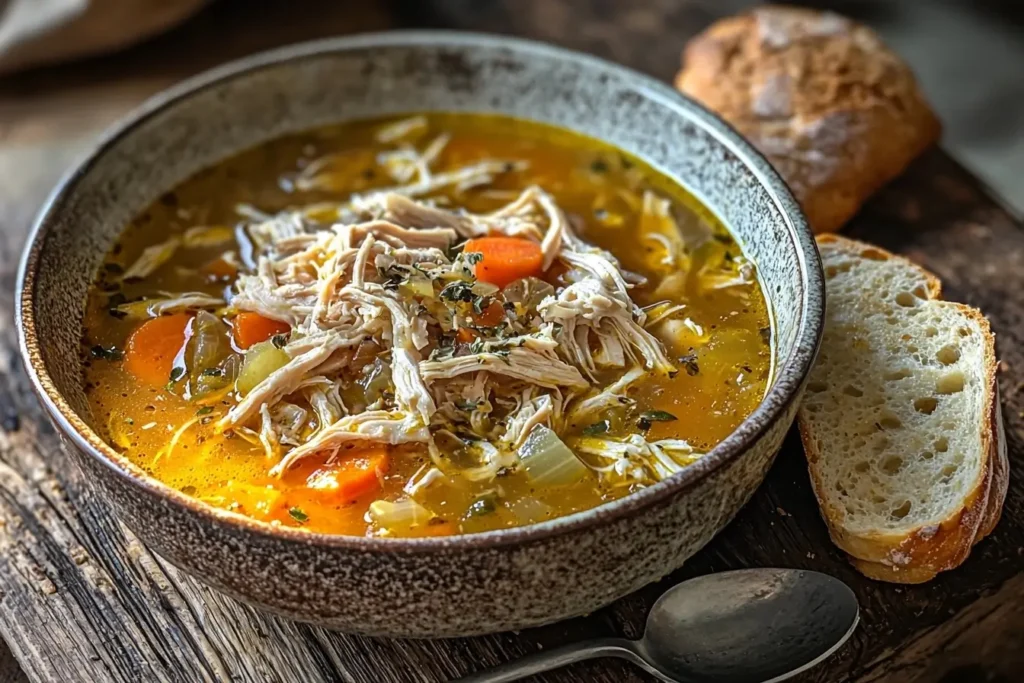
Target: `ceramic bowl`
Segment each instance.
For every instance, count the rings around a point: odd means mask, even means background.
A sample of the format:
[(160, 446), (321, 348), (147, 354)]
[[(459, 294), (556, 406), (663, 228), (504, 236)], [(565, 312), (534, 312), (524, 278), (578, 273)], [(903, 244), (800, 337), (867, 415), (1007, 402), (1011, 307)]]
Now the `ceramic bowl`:
[[(364, 634), (422, 637), (451, 636), (524, 628), (590, 612), (677, 569), (726, 525), (761, 483), (792, 420), (819, 341), (823, 316), (823, 281), (814, 241), (795, 202), (771, 166), (726, 124), (666, 86), (634, 72), (588, 56), (521, 40), (454, 33), (419, 32), (366, 35), (309, 43), (261, 54), (203, 74), (150, 100), (104, 137), (85, 161), (64, 179), (41, 215), (25, 252), (19, 283), (19, 326), (23, 355), (36, 389), (85, 476), (145, 543), (194, 577), (251, 604), (293, 618)], [(757, 265), (774, 315), (776, 351), (774, 380), (761, 406), (730, 436), (696, 464), (652, 487), (595, 509), (527, 527), (445, 538), (401, 539), (332, 536), (264, 525), (206, 505), (154, 480), (111, 449), (97, 435), (81, 384), (81, 338), (85, 294), (105, 253), (134, 214), (182, 180), (236, 152), (280, 135), (337, 121), (425, 110), (492, 112), (563, 126), (606, 141), (639, 157), (689, 189), (725, 222)]]

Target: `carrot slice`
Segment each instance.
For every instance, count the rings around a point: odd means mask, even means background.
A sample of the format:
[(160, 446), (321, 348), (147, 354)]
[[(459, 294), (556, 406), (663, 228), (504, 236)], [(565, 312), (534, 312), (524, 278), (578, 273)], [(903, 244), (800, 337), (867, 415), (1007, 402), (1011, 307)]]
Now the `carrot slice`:
[(479, 336), (477, 332), (467, 327), (460, 327), (456, 334), (457, 341), (463, 344), (470, 344)]
[[(495, 327), (505, 319), (505, 312), (503, 306), (497, 301), (492, 299), (489, 305), (480, 313), (473, 313), (470, 315), (474, 325), (481, 327)], [(460, 327), (456, 334), (456, 340), (464, 344), (470, 344), (481, 335), (475, 330), (468, 327)]]
[(487, 307), (480, 313), (473, 313), (471, 317), (476, 325), (482, 327), (492, 327), (496, 326), (505, 319), (505, 312), (502, 304), (496, 300), (492, 299)]
[(236, 345), (241, 349), (247, 349), (256, 344), (265, 341), (278, 334), (284, 334), (290, 331), (290, 326), (286, 324), (263, 316), (253, 312), (241, 312), (233, 320), (233, 334)]
[(542, 271), (543, 254), (539, 245), (529, 240), (513, 237), (494, 236), (468, 240), (463, 253), (478, 253), (482, 255), (482, 259), (474, 265), (474, 274), (478, 280), (503, 287), (520, 278), (539, 275)]
[(347, 502), (377, 490), (380, 486), (380, 479), (388, 470), (390, 458), (387, 448), (382, 446), (370, 446), (346, 453), (342, 452), (337, 460), (321, 464), (306, 476), (305, 484), (310, 493), (324, 503)]
[(125, 353), (124, 368), (137, 378), (153, 386), (163, 386), (169, 381), (175, 359), (186, 343), (188, 327), (192, 319), (191, 315), (182, 313), (150, 319), (143, 323), (132, 332), (127, 341)]

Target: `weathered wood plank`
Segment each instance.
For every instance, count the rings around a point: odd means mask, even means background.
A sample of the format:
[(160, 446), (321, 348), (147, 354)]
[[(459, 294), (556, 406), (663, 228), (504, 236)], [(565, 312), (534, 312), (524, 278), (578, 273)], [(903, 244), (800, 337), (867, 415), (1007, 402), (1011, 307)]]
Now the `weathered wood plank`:
[[(95, 128), (167, 82), (240, 51), (351, 28), (349, 10), (322, 1), (305, 21), (292, 15), (284, 2), (269, 3), (271, 17), (234, 29), (245, 35), (240, 44), (221, 39), (246, 3), (228, 1), (193, 25), (132, 53), (133, 59), (114, 58), (0, 83), (0, 178), (0, 358), (0, 630), (32, 681), (345, 681), (355, 683), (439, 681), (575, 638), (610, 634), (639, 635), (647, 608), (666, 585), (695, 574), (745, 566), (778, 565), (818, 569), (839, 576), (855, 587), (864, 608), (864, 624), (851, 644), (833, 660), (803, 678), (808, 681), (933, 681), (957, 667), (974, 681), (997, 673), (1015, 681), (1020, 628), (1024, 628), (1024, 590), (1020, 577), (1024, 539), (1024, 487), (1015, 473), (1003, 522), (963, 568), (920, 588), (874, 584), (857, 576), (831, 544), (816, 512), (798, 442), (791, 438), (765, 486), (734, 523), (681, 572), (593, 616), (529, 632), (439, 642), (374, 640), (343, 635), (261, 614), (198, 584), (150, 553), (116, 521), (60, 453), (59, 442), (30, 393), (16, 357), (10, 320), (13, 267), (29, 218), (54, 180)], [(1024, 301), (1024, 232), (964, 170), (936, 151), (879, 196), (857, 221), (851, 232), (917, 258), (944, 278), (950, 296), (978, 305), (991, 316), (1008, 369), (1001, 377), (1011, 454), (1019, 472), (1024, 451)], [(639, 9), (631, 3), (521, 1), (480, 3), (464, 0), (398, 3), (403, 23), (433, 24), (531, 35), (614, 58), (666, 79), (675, 70), (680, 43), (709, 18), (704, 6), (656, 0)], [(620, 663), (600, 661), (551, 674), (543, 680), (616, 682), (650, 680)], [(368, 23), (399, 20), (382, 13)]]

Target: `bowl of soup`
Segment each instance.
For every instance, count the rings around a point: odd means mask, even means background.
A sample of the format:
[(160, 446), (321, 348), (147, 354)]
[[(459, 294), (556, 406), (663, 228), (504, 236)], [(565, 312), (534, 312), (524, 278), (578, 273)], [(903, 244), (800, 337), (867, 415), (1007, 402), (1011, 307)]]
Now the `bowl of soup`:
[(820, 337), (824, 290), (814, 242), (788, 190), (764, 160), (720, 120), (657, 81), (590, 57), (520, 40), (450, 33), (393, 33), (328, 40), (265, 53), (199, 76), (153, 99), (110, 132), (60, 186), (39, 219), (20, 271), (19, 328), (25, 365), (72, 458), (142, 540), (182, 569), (224, 592), (284, 616), (366, 634), (433, 637), (516, 629), (588, 613), (676, 569), (727, 524), (763, 479), (790, 424)]

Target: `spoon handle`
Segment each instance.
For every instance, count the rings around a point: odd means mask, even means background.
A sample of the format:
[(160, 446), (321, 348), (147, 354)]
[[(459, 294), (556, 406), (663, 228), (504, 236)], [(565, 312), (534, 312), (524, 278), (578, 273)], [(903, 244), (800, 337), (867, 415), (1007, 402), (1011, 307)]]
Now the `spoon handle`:
[(574, 643), (539, 652), (457, 680), (452, 683), (506, 683), (588, 659), (604, 657), (621, 657), (636, 662), (638, 658), (634, 648), (634, 641), (621, 638), (603, 638)]

